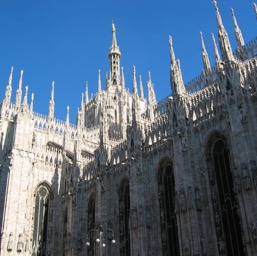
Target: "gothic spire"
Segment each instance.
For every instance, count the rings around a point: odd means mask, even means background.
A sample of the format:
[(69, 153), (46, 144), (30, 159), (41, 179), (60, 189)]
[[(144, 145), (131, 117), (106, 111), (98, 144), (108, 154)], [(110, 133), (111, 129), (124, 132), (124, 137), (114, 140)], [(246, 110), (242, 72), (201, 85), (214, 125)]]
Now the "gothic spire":
[(114, 23), (112, 23), (112, 44), (110, 48), (109, 55), (110, 64), (111, 68), (111, 72), (110, 79), (111, 79), (113, 84), (119, 84), (120, 80), (120, 59), (121, 55), (118, 44), (117, 45), (116, 33), (116, 29)]
[(54, 99), (54, 87), (55, 83), (56, 82), (52, 81), (52, 85), (51, 96), (49, 103), (49, 109), (48, 116), (49, 120), (53, 120), (54, 118), (54, 104), (55, 106)]
[(229, 60), (234, 60), (234, 58), (231, 47), (228, 35), (226, 30), (222, 22), (221, 15), (220, 15), (216, 0), (214, 0), (213, 3), (214, 6), (216, 11), (216, 16), (218, 24), (218, 33), (219, 43), (222, 55), (222, 57), (224, 61)]
[(7, 86), (6, 85), (5, 97), (5, 101), (8, 105), (9, 104), (11, 100), (12, 88), (12, 81), (13, 71), (13, 67), (11, 67), (11, 70)]
[(155, 105), (157, 103), (156, 98), (156, 97), (153, 84), (151, 78), (151, 74), (149, 70), (148, 75), (148, 84), (147, 82), (148, 88), (148, 99), (149, 105)]
[(89, 101), (88, 88), (88, 80), (86, 83), (85, 97), (85, 103), (86, 105)]
[(217, 68), (220, 68), (221, 61), (218, 49), (215, 38), (214, 34), (213, 33), (211, 34), (214, 47), (215, 59)]
[(25, 89), (25, 93), (23, 101), (23, 106), (27, 106), (28, 104), (28, 98), (27, 100), (28, 96), (28, 86), (26, 86)]
[(98, 92), (102, 91), (101, 90), (101, 72), (102, 71), (98, 70)]
[(143, 99), (144, 99), (144, 92), (143, 88), (142, 79), (141, 75), (139, 76), (140, 80), (140, 98)]
[(182, 73), (180, 67), (180, 61), (178, 60), (176, 61), (172, 42), (172, 38), (173, 37), (169, 36), (170, 54), (170, 80), (172, 92), (173, 96), (175, 96), (183, 94), (186, 92), (183, 81), (182, 77)]
[(66, 126), (69, 126), (69, 106), (67, 106), (66, 117)]
[(245, 44), (244, 41), (241, 30), (240, 29), (237, 22), (234, 12), (233, 8), (231, 8), (231, 11), (233, 19), (235, 30), (236, 41), (237, 43), (238, 48), (240, 48), (244, 47)]
[(16, 107), (19, 107), (21, 103), (22, 93), (22, 84), (23, 70), (21, 70), (19, 83), (18, 88), (16, 92), (16, 101), (15, 103)]
[(34, 97), (34, 93), (32, 93), (31, 96), (31, 101), (30, 108), (30, 112), (33, 113)]
[(133, 83), (132, 81), (133, 85), (133, 93), (136, 95), (138, 95), (137, 83), (136, 78), (136, 69), (134, 65), (133, 68)]
[(176, 63), (174, 50), (173, 47), (172, 37), (169, 35), (169, 39), (170, 51), (170, 59), (172, 67), (175, 63)]
[(202, 32), (200, 32), (201, 41), (202, 49), (202, 57), (204, 69), (205, 74), (207, 74), (211, 71), (211, 67), (207, 51), (205, 45), (203, 37)]

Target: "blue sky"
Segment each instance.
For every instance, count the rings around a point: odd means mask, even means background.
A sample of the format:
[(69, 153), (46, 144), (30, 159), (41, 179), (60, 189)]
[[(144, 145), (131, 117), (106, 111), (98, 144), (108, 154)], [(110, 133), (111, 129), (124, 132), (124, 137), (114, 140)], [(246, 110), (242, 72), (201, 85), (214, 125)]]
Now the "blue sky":
[[(211, 32), (217, 37), (217, 26), (214, 8), (211, 0), (147, 0), (98, 0), (36, 0), (1, 0), (0, 5), (0, 97), (2, 101), (11, 66), (14, 66), (13, 89), (13, 96), (15, 95), (21, 69), (24, 69), (23, 86), (29, 85), (29, 94), (35, 92), (34, 111), (47, 115), (52, 81), (55, 80), (55, 116), (59, 119), (65, 120), (67, 104), (70, 106), (71, 122), (75, 122), (77, 110), (81, 101), (81, 93), (85, 91), (86, 80), (89, 84), (89, 94), (95, 93), (97, 89), (97, 83), (98, 69), (101, 69), (102, 87), (105, 87), (105, 74), (109, 69), (108, 51), (111, 44), (111, 24), (113, 19), (116, 26), (118, 43), (122, 54), (121, 64), (124, 68), (126, 85), (131, 91), (132, 77), (132, 65), (136, 66), (137, 76), (142, 75), (143, 83), (145, 89), (149, 70), (151, 73), (158, 101), (170, 94), (169, 71), (169, 52), (168, 35), (172, 35), (176, 58), (180, 58), (184, 83), (188, 82), (201, 73), (202, 69), (201, 48), (199, 32), (203, 32), (206, 46), (212, 65), (214, 65), (213, 48), (211, 38)], [(234, 8), (236, 17), (246, 42), (252, 40), (256, 35), (257, 22), (251, 0), (218, 0), (219, 9), (230, 38), (233, 49), (236, 48), (232, 19), (230, 8)]]

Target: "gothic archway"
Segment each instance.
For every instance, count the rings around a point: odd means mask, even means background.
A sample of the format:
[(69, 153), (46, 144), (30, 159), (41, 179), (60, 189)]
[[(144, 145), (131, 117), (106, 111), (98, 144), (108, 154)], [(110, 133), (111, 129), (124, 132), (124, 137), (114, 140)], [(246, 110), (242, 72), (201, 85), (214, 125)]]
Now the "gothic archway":
[(174, 175), (173, 166), (171, 161), (168, 160), (161, 163), (158, 173), (158, 188), (159, 196), (160, 218), (161, 229), (162, 251), (162, 255), (173, 255), (180, 256), (179, 243), (178, 233), (177, 220), (175, 210), (175, 182)]
[(220, 255), (227, 255), (240, 256), (244, 255), (244, 247), (240, 219), (239, 214), (239, 207), (236, 195), (234, 191), (234, 187), (233, 174), (231, 170), (231, 163), (230, 154), (227, 142), (225, 138), (219, 134), (215, 134), (208, 140), (208, 148), (207, 161), (209, 176), (214, 218), (215, 227), (216, 231), (218, 248)]
[(42, 185), (39, 185), (36, 191), (35, 196), (35, 204), (34, 223), (33, 240), (32, 244), (33, 248), (33, 252), (32, 255), (41, 256), (45, 256), (48, 248), (47, 240), (48, 228), (48, 219), (49, 205), (49, 201), (51, 197), (51, 190), (50, 190), (48, 185), (44, 183), (40, 184)]
[(129, 183), (127, 179), (122, 182), (122, 183), (119, 190), (119, 216), (120, 236), (120, 255), (123, 256), (129, 256), (131, 255), (130, 244), (130, 229), (129, 222), (130, 206), (130, 202)]

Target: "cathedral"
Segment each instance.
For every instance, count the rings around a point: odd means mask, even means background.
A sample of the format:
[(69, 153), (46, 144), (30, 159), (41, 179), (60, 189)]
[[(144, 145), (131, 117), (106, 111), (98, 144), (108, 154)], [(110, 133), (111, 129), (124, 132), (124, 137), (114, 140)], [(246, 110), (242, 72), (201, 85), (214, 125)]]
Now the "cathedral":
[[(184, 84), (179, 60), (175, 56), (172, 37), (169, 37), (170, 55), (170, 74), (171, 94), (157, 103), (154, 87), (149, 73), (147, 99), (144, 95), (142, 83), (133, 66), (133, 93), (129, 92), (125, 85), (124, 73), (120, 64), (121, 52), (117, 41), (115, 24), (112, 24), (112, 40), (108, 55), (111, 73), (106, 76), (106, 86), (103, 90), (99, 71), (98, 90), (94, 97), (89, 100), (87, 87), (82, 96), (81, 105), (78, 111), (76, 124), (70, 124), (68, 107), (65, 121), (55, 119), (54, 81), (52, 87), (47, 117), (33, 111), (34, 95), (28, 100), (28, 87), (22, 88), (22, 70), (14, 102), (12, 102), (12, 68), (0, 108), (0, 221), (1, 227), (0, 256), (26, 255), (43, 256), (80, 256), (84, 255), (111, 256), (215, 256), (220, 255), (257, 256), (257, 66), (257, 37), (246, 45), (232, 8), (232, 18), (234, 25), (237, 49), (233, 51), (217, 5), (214, 1), (218, 30), (218, 40), (212, 35), (215, 57), (215, 66), (211, 68), (202, 33), (200, 33), (202, 48), (203, 72), (189, 84)], [(257, 17), (257, 6), (254, 2), (254, 10)]]

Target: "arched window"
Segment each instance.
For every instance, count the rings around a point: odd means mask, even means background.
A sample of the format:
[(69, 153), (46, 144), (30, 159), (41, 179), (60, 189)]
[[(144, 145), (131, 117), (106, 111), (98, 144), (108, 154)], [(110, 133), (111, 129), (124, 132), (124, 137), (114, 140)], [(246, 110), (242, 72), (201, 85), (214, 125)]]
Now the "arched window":
[(173, 167), (171, 162), (164, 162), (161, 166), (159, 170), (158, 187), (159, 191), (159, 195), (160, 215), (161, 229), (162, 249), (163, 255), (176, 255), (176, 256), (180, 255), (179, 246), (178, 231), (176, 215), (175, 210), (175, 183), (174, 178)]
[(42, 256), (46, 255), (47, 247), (47, 236), (48, 220), (49, 198), (49, 190), (46, 186), (42, 185), (38, 187), (35, 197), (36, 197), (35, 204), (34, 224), (33, 239), (33, 253), (32, 255)]
[(119, 215), (120, 235), (120, 255), (123, 256), (129, 256), (131, 255), (130, 250), (130, 230), (129, 223), (130, 203), (129, 184), (128, 180), (125, 180), (122, 184), (119, 191)]
[(238, 213), (239, 208), (234, 189), (233, 179), (230, 164), (229, 151), (225, 139), (218, 135), (214, 135), (209, 142), (208, 170), (209, 172), (211, 193), (214, 215), (215, 220), (214, 221), (216, 230), (218, 247), (220, 255), (244, 255), (244, 249), (240, 221)]
[(88, 234), (91, 235), (88, 237), (90, 244), (90, 246), (88, 246), (88, 253), (87, 255), (91, 256), (95, 255), (95, 245), (94, 247), (95, 241), (94, 236), (91, 236), (94, 233), (90, 232), (91, 229), (92, 231), (95, 227), (95, 197), (93, 196), (91, 196), (88, 205)]

